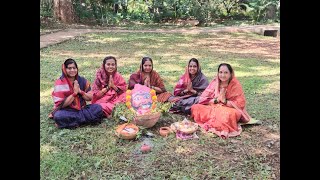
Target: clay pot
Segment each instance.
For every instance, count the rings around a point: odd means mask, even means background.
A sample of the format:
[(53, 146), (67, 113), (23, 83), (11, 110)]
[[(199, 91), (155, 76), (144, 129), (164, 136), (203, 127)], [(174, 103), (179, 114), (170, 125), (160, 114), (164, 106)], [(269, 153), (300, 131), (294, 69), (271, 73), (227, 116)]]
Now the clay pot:
[(161, 127), (159, 131), (159, 132), (162, 137), (166, 137), (172, 132), (170, 127)]
[(151, 151), (151, 147), (148, 145), (147, 144), (143, 144), (140, 149), (142, 151), (140, 152), (146, 153), (150, 151)]

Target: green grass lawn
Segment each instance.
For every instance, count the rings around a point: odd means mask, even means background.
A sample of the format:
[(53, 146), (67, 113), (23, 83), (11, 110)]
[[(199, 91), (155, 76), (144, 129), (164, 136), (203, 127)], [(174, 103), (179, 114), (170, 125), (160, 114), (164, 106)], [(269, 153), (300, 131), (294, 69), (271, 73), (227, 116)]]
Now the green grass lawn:
[[(255, 34), (245, 34), (241, 33), (231, 34), (226, 33), (189, 35), (157, 33), (103, 33), (99, 34), (90, 34), (56, 45), (40, 50), (40, 98), (40, 173), (41, 179), (157, 179), (280, 179), (280, 149), (279, 145), (280, 113), (280, 42), (278, 38), (260, 36)], [(118, 139), (114, 134), (114, 130), (117, 125), (116, 121), (105, 119), (101, 124), (85, 126), (72, 130), (55, 128), (53, 121), (46, 117), (54, 106), (51, 96), (54, 80), (61, 76), (61, 64), (68, 58), (74, 58), (78, 63), (80, 75), (93, 82), (96, 70), (101, 66), (103, 60), (106, 55), (114, 55), (118, 61), (118, 70), (127, 81), (130, 74), (137, 70), (143, 56), (150, 56), (154, 62), (154, 69), (163, 77), (167, 90), (172, 92), (175, 84), (184, 71), (189, 59), (195, 57), (200, 61), (203, 73), (207, 76), (210, 82), (217, 71), (217, 66), (224, 61), (232, 65), (238, 78), (242, 84), (247, 100), (247, 110), (251, 116), (262, 121), (262, 125), (249, 125), (243, 126), (243, 133), (239, 136), (225, 140), (218, 138), (211, 133), (207, 134), (197, 131), (198, 139), (183, 141), (176, 139), (174, 135), (164, 138), (159, 135), (158, 131), (160, 127), (168, 125), (176, 121), (181, 121), (185, 117), (177, 115), (162, 116), (157, 124), (148, 130), (156, 135), (150, 140), (153, 146), (152, 152), (142, 155), (139, 149), (145, 139), (143, 138), (131, 141)]]

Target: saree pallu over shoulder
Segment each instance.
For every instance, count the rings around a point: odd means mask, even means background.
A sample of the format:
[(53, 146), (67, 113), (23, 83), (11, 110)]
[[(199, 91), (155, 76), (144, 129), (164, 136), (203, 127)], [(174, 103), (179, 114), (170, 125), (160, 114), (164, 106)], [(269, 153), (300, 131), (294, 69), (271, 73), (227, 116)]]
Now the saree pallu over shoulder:
[[(144, 85), (145, 76), (139, 69), (138, 71), (130, 75), (128, 86), (128, 89), (132, 90), (133, 89), (135, 84), (139, 84)], [(162, 91), (166, 91), (163, 81), (159, 74), (154, 70), (152, 70), (150, 76), (150, 85), (153, 86), (159, 87)]]
[(163, 92), (162, 93), (158, 93), (156, 94), (157, 96), (157, 100), (160, 102), (166, 102), (172, 94), (166, 90), (165, 86), (162, 79), (159, 74), (155, 71), (153, 70), (151, 73), (150, 81), (150, 85), (153, 86), (159, 87)]
[[(152, 70), (150, 76), (150, 85), (152, 86), (159, 87), (163, 92), (161, 93), (157, 93), (157, 100), (160, 102), (166, 102), (172, 94), (169, 92), (167, 92), (162, 79), (158, 73), (154, 70)], [(128, 89), (132, 90), (133, 89), (135, 84), (139, 84), (144, 85), (144, 81), (145, 77), (143, 73), (139, 70), (138, 71), (132, 74), (131, 75), (129, 79)]]
[(215, 77), (200, 97), (199, 104), (196, 104), (191, 107), (192, 116), (197, 123), (202, 127), (207, 130), (211, 131), (222, 137), (227, 137), (236, 136), (241, 133), (241, 126), (237, 123), (240, 121), (244, 122), (248, 122), (251, 118), (247, 112), (245, 108), (246, 102), (243, 90), (241, 85), (239, 81), (234, 77), (229, 83), (226, 89), (226, 98), (231, 107), (226, 106), (220, 103), (217, 104), (209, 103), (212, 99), (219, 96), (219, 83)]
[[(106, 101), (107, 101), (111, 100), (124, 93), (125, 93), (127, 86), (125, 79), (122, 77), (120, 73), (116, 72), (115, 72), (113, 76), (112, 76), (115, 87), (116, 86), (120, 89), (120, 93), (118, 93), (113, 89), (112, 88), (103, 95), (100, 99), (102, 98)], [(99, 99), (97, 94), (103, 89), (104, 85), (108, 84), (109, 79), (109, 77), (107, 81), (101, 81), (97, 76), (96, 79), (94, 82), (92, 89), (93, 96), (92, 103), (94, 103)]]
[[(65, 76), (61, 76), (58, 80), (55, 81), (54, 87), (54, 91), (52, 92), (52, 96), (54, 103), (54, 110), (61, 107), (66, 98), (72, 94), (73, 94), (73, 86)], [(80, 110), (81, 108), (82, 107), (86, 105), (86, 101), (82, 98), (82, 96), (77, 95), (74, 100), (69, 106), (69, 107), (73, 109)], [(77, 80), (80, 86), (80, 89), (83, 91), (87, 92), (92, 89), (90, 89), (90, 82), (88, 81), (84, 78), (80, 76), (77, 76)]]
[(199, 98), (199, 94), (200, 94), (206, 89), (209, 84), (209, 83), (206, 77), (201, 71), (191, 80), (192, 84), (192, 88), (197, 91), (197, 94), (190, 93), (190, 92), (185, 95), (181, 96), (180, 93), (187, 88), (189, 82), (189, 75), (188, 68), (187, 66), (185, 74), (181, 76), (179, 80), (174, 89), (174, 95), (180, 99), (174, 104), (173, 109), (177, 112), (181, 112), (186, 114), (190, 114), (190, 109), (192, 105), (198, 102)]
[(133, 89), (135, 84), (139, 84), (143, 85), (143, 82), (141, 78), (142, 78), (140, 74), (140, 71), (139, 71), (137, 72), (136, 72), (130, 75), (128, 85), (128, 89), (132, 90)]
[[(244, 92), (240, 83), (237, 79), (236, 77), (233, 77), (231, 81), (229, 83), (226, 90), (226, 98), (230, 104), (242, 114), (241, 119), (244, 122), (248, 122), (251, 118), (247, 112), (245, 107), (246, 101), (245, 97)], [(219, 82), (217, 76), (210, 82), (210, 84), (209, 85), (201, 95), (199, 98), (199, 104), (207, 104), (213, 99), (219, 96)]]
[(106, 117), (110, 116), (115, 105), (116, 104), (121, 102), (125, 102), (125, 94), (127, 85), (124, 78), (122, 77), (120, 73), (116, 72), (112, 74), (114, 75), (112, 76), (114, 84), (120, 91), (116, 92), (113, 88), (110, 88), (105, 94), (100, 97), (100, 92), (104, 87), (106, 85), (109, 83), (109, 77), (106, 73), (101, 67), (99, 72), (99, 70), (98, 69), (96, 76), (96, 78), (94, 82), (92, 90), (93, 98), (91, 102), (93, 104), (99, 104), (102, 108), (105, 117)]
[(181, 76), (174, 89), (174, 95), (177, 96), (184, 90), (187, 88), (188, 82), (192, 81), (192, 85), (193, 89), (197, 91), (198, 92), (202, 92), (206, 89), (209, 84), (209, 83), (206, 76), (200, 71), (196, 76), (196, 77), (191, 80), (189, 74), (188, 70), (186, 67), (186, 72)]

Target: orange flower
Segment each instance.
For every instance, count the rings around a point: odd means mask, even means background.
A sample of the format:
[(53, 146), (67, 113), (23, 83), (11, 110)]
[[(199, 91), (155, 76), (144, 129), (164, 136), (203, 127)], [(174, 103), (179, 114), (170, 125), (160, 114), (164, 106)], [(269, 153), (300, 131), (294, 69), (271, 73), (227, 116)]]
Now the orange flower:
[(126, 92), (127, 95), (131, 95), (131, 90), (128, 89)]
[(151, 88), (150, 93), (152, 96), (156, 95), (156, 92), (153, 88), (152, 90)]
[(132, 96), (128, 95), (126, 97), (126, 101), (130, 101), (131, 97)]
[(152, 105), (152, 109), (155, 109), (156, 108), (156, 104), (154, 102)]
[(152, 100), (155, 101), (157, 100), (157, 96), (152, 96)]
[(129, 108), (131, 108), (131, 102), (126, 102), (126, 106)]

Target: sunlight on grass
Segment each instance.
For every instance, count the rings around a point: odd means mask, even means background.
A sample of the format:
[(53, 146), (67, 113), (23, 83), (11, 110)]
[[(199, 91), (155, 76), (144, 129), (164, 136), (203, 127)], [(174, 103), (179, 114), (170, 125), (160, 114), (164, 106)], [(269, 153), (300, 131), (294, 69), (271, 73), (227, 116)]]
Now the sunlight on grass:
[(260, 92), (264, 94), (269, 93), (280, 93), (280, 83), (279, 81), (275, 81), (275, 82), (265, 85), (265, 87), (263, 91)]
[(57, 151), (56, 147), (48, 145), (49, 144), (43, 144), (45, 145), (40, 145), (40, 159), (41, 159), (45, 158), (48, 154), (57, 152)]
[(191, 152), (190, 148), (186, 148), (179, 146), (178, 146), (175, 151), (175, 153), (185, 154)]
[(172, 64), (168, 65), (169, 64), (162, 64), (164, 63), (160, 64), (160, 63), (158, 64), (157, 62), (158, 66), (157, 64), (157, 69), (161, 70), (164, 69), (168, 72), (173, 72), (171, 71), (178, 72), (184, 72), (184, 68), (182, 67), (181, 66), (181, 65)]
[[(50, 97), (51, 98), (51, 93), (53, 92), (53, 88), (51, 89), (46, 90), (48, 91), (40, 92), (40, 97), (42, 101), (42, 98), (46, 97)], [(53, 99), (51, 99), (51, 100), (52, 100)]]
[(101, 39), (94, 39), (88, 40), (88, 42), (99, 43), (105, 44), (108, 43), (116, 42), (121, 40), (121, 38), (105, 38)]

